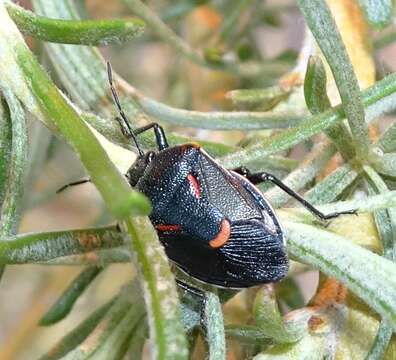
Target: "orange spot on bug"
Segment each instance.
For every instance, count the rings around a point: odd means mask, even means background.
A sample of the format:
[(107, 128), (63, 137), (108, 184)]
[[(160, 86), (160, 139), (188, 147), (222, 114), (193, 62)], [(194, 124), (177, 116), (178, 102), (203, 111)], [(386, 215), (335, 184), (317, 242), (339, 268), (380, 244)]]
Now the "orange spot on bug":
[(201, 193), (200, 186), (197, 179), (191, 174), (188, 174), (187, 177), (187, 179), (193, 188), (195, 193), (195, 196), (198, 200), (201, 196)]
[(156, 225), (155, 228), (160, 231), (176, 231), (180, 230), (181, 226), (177, 224), (159, 224), (161, 225)]
[(230, 224), (228, 220), (224, 219), (221, 224), (221, 227), (219, 232), (217, 236), (209, 242), (209, 245), (213, 248), (218, 248), (223, 246), (228, 240), (230, 236), (231, 228)]

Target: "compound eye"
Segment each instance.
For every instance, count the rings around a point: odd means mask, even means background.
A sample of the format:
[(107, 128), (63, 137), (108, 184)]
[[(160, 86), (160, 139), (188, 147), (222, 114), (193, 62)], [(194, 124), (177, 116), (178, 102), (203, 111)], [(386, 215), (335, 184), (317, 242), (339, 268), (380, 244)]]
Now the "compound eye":
[(155, 152), (151, 151), (147, 153), (146, 156), (146, 162), (147, 164), (151, 162), (155, 157)]

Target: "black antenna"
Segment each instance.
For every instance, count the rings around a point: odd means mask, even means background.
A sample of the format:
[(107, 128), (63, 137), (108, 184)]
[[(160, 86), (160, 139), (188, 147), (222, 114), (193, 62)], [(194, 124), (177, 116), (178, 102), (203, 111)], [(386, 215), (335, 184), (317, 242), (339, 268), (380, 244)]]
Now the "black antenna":
[(109, 62), (107, 62), (107, 66), (108, 78), (113, 98), (116, 105), (118, 109), (120, 115), (123, 121), (123, 123), (122, 123), (120, 118), (117, 117), (118, 122), (119, 121), (121, 128), (126, 136), (131, 137), (134, 141), (137, 148), (140, 156), (144, 156), (144, 153), (139, 146), (137, 139), (129, 123), (126, 115), (122, 109), (119, 98), (117, 94), (116, 90), (113, 84), (112, 70), (111, 66)]

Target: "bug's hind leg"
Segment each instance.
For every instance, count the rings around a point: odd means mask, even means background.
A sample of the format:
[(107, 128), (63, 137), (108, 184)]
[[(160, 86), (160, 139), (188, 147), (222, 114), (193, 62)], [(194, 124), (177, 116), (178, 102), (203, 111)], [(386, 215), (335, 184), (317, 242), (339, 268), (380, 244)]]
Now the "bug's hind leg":
[(321, 212), (297, 193), (286, 185), (279, 179), (273, 175), (265, 172), (252, 173), (245, 167), (240, 167), (232, 170), (244, 176), (251, 182), (254, 184), (269, 181), (280, 188), (284, 191), (289, 195), (295, 199), (302, 205), (321, 220), (327, 220), (335, 218), (341, 215), (348, 214), (357, 214), (357, 209), (339, 212), (335, 212), (327, 214)]
[(146, 131), (152, 128), (153, 128), (159, 150), (163, 150), (169, 147), (164, 130), (163, 129), (159, 124), (155, 123), (151, 123), (147, 125), (133, 130), (133, 134), (137, 135)]

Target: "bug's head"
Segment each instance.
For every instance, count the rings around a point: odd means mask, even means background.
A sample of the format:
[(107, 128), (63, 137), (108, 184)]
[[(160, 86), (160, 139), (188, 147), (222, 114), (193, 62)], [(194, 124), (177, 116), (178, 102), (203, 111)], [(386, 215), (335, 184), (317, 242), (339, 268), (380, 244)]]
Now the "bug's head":
[(155, 157), (156, 156), (155, 152), (151, 151), (149, 151), (145, 153), (138, 156), (136, 160), (128, 170), (126, 175), (131, 186), (136, 186), (136, 185), (139, 180), (143, 175), (147, 167), (152, 161)]

